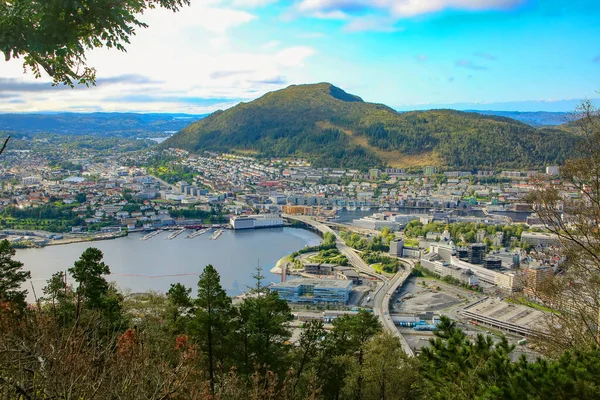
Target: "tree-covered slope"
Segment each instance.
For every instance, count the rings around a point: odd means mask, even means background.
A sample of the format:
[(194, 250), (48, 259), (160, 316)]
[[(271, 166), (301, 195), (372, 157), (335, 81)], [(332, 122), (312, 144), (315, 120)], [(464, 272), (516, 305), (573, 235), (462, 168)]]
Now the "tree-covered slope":
[(571, 147), (573, 136), (562, 131), (540, 130), (509, 118), (448, 110), (440, 110), (400, 113), (384, 105), (369, 103), (328, 83), (300, 85), (269, 93), (254, 101), (240, 104), (226, 111), (219, 111), (187, 127), (163, 143), (163, 147), (178, 147), (194, 152), (203, 150), (248, 152), (272, 156), (301, 156), (310, 158), (316, 166), (348, 167), (361, 168), (379, 165), (401, 166), (410, 160), (411, 165), (436, 163), (460, 168), (489, 167), (526, 167), (562, 162)]

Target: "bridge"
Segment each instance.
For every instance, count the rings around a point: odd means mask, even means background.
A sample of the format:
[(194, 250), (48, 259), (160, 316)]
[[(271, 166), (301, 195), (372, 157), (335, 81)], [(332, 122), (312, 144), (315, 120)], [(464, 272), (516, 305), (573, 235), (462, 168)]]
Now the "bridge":
[(401, 286), (410, 275), (410, 271), (414, 266), (413, 261), (405, 259), (399, 259), (403, 264), (408, 267), (408, 271), (400, 271), (395, 275), (391, 279), (383, 275), (376, 272), (364, 262), (354, 249), (347, 245), (343, 239), (332, 229), (327, 225), (310, 217), (294, 215), (282, 214), (283, 218), (296, 220), (304, 223), (324, 234), (330, 233), (336, 236), (336, 245), (341, 254), (346, 256), (350, 264), (361, 273), (373, 277), (382, 282), (382, 285), (377, 287), (374, 296), (373, 312), (380, 320), (384, 329), (399, 338), (402, 347), (405, 353), (409, 356), (414, 356), (413, 352), (405, 338), (400, 333), (396, 327), (389, 313), (389, 302), (397, 288)]

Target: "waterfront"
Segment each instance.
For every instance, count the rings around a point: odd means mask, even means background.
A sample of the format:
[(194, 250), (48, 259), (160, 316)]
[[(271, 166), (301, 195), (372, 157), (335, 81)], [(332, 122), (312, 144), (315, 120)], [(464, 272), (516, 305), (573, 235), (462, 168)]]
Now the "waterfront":
[[(107, 241), (87, 242), (33, 249), (17, 249), (16, 259), (23, 262), (26, 269), (31, 271), (32, 279), (37, 295), (41, 296), (41, 289), (53, 273), (70, 268), (87, 247), (96, 247), (104, 253), (104, 261), (111, 267), (111, 274), (107, 279), (116, 282), (121, 289), (136, 292), (152, 290), (166, 292), (172, 283), (181, 282), (195, 291), (199, 275), (205, 265), (212, 264), (220, 273), (223, 287), (232, 295), (237, 295), (245, 291), (248, 285), (253, 285), (252, 275), (258, 263), (262, 266), (266, 284), (278, 281), (279, 277), (269, 272), (279, 259), (307, 245), (311, 246), (320, 243), (320, 236), (302, 229), (288, 228), (266, 229), (242, 231), (226, 231), (216, 240), (210, 240), (210, 235), (201, 235), (192, 239), (186, 239), (187, 234), (182, 234), (171, 240), (167, 240), (169, 232), (162, 232), (158, 236), (141, 242), (142, 233), (134, 233), (122, 238)], [(31, 285), (27, 283), (26, 287), (31, 293)], [(30, 292), (30, 300), (34, 299)]]

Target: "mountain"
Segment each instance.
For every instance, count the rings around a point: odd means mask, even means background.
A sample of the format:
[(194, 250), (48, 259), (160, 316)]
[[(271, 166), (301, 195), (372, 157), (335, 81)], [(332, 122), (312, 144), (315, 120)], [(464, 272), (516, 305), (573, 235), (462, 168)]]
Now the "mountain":
[(399, 113), (385, 105), (365, 102), (360, 98), (328, 83), (296, 85), (267, 94), (249, 103), (242, 103), (225, 111), (219, 111), (185, 128), (160, 145), (164, 148), (175, 147), (198, 153), (205, 150), (234, 152), (270, 156), (296, 156), (309, 158), (315, 166), (358, 168), (387, 165), (397, 167), (440, 165), (459, 168), (494, 167), (530, 167), (561, 163), (569, 153), (575, 138), (572, 134), (557, 129), (538, 129), (510, 118), (449, 110), (420, 111)]
[(47, 113), (45, 114), (0, 114), (0, 130), (23, 133), (59, 133), (79, 135), (93, 135), (125, 137), (151, 136), (157, 134), (164, 136), (164, 132), (176, 132), (187, 126), (190, 122), (198, 120), (207, 115), (169, 114), (108, 113)]
[(472, 111), (468, 111), (486, 115), (492, 115), (505, 117), (514, 119), (521, 122), (528, 124), (535, 127), (545, 127), (562, 125), (568, 122), (573, 118), (572, 113), (566, 112), (546, 112), (542, 111), (530, 112), (506, 111), (495, 111), (491, 110), (479, 111)]

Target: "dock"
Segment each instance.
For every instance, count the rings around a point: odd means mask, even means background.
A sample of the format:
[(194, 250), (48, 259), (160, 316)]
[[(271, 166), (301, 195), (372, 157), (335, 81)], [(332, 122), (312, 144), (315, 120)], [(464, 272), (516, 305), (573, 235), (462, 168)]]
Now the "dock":
[(175, 231), (169, 234), (170, 235), (166, 238), (169, 240), (171, 240), (175, 238), (181, 234), (186, 230), (184, 229), (179, 229)]
[(160, 230), (156, 230), (151, 232), (139, 239), (140, 241), (144, 241), (149, 239), (161, 233), (162, 231)]
[(220, 230), (215, 231), (212, 236), (211, 239), (211, 240), (215, 240), (219, 238), (222, 234), (223, 233), (223, 229), (218, 229)]
[(199, 230), (198, 230), (186, 236), (186, 239), (191, 239), (203, 234), (207, 233), (212, 228), (207, 228)]

